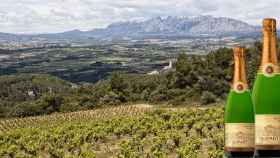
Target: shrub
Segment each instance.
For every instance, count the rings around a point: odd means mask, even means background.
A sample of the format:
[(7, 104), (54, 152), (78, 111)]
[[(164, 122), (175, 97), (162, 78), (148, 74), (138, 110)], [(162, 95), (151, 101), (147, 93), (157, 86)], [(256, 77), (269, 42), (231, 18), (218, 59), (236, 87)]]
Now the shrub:
[(204, 91), (202, 94), (201, 99), (201, 103), (205, 105), (206, 104), (214, 103), (215, 102), (217, 97), (211, 92), (207, 91)]

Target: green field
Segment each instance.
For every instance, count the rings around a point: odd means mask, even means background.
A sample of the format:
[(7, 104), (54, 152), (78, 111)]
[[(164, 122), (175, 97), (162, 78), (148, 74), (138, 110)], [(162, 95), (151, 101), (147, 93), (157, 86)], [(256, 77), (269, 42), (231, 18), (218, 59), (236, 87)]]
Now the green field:
[(65, 157), (70, 158), (90, 158), (94, 157), (99, 158), (109, 158), (111, 157), (122, 158), (216, 158), (223, 157), (223, 118), (224, 110), (222, 106), (202, 108), (193, 107), (185, 108), (157, 108), (142, 106), (119, 106), (121, 107), (107, 108), (90, 111), (60, 114), (52, 114), (54, 115), (20, 119), (4, 120), (0, 121), (1, 125), (0, 142), (0, 157), (7, 158), (31, 158), (35, 157), (48, 158), (61, 158)]

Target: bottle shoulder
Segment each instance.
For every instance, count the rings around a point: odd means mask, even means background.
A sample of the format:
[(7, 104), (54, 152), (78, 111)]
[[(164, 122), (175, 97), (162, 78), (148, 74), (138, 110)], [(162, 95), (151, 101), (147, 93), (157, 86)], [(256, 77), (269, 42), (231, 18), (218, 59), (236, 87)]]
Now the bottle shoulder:
[(246, 122), (250, 123), (254, 122), (254, 107), (253, 105), (250, 91), (248, 90), (242, 93), (238, 93), (232, 90), (231, 90), (228, 96), (227, 105), (226, 103), (225, 112), (225, 122), (234, 122), (232, 123)]
[(280, 108), (277, 107), (279, 107), (280, 99), (280, 74), (276, 74), (275, 76), (269, 77), (265, 76), (261, 74), (258, 74), (256, 79), (254, 85), (252, 93), (252, 98), (255, 108), (256, 115), (257, 114), (280, 114)]

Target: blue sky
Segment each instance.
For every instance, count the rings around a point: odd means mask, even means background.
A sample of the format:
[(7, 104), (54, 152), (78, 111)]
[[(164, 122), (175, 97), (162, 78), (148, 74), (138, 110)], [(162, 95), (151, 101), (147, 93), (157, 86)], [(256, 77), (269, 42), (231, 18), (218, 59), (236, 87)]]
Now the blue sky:
[(187, 16), (208, 15), (229, 17), (239, 19), (254, 25), (260, 25), (263, 17), (272, 17), (276, 18), (280, 16), (280, 0), (1, 0), (0, 7), (0, 32), (23, 33), (35, 33), (56, 32), (60, 32), (73, 29), (88, 30), (95, 28), (105, 27), (109, 24), (114, 22), (132, 20), (142, 20), (159, 16)]

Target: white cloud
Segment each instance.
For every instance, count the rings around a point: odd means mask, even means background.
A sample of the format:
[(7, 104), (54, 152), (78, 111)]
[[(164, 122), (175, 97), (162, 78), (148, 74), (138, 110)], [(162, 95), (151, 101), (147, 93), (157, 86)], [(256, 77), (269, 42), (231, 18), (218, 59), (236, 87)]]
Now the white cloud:
[(280, 11), (278, 8), (280, 5), (280, 1), (276, 0), (193, 0), (4, 0), (6, 1), (0, 4), (0, 32), (32, 33), (45, 32), (58, 32), (75, 29), (88, 30), (100, 27), (104, 27), (113, 22), (131, 20), (141, 20), (158, 16), (186, 16), (203, 15), (224, 16), (239, 19), (254, 24), (261, 25), (261, 19), (265, 17), (276, 17), (280, 15)]

